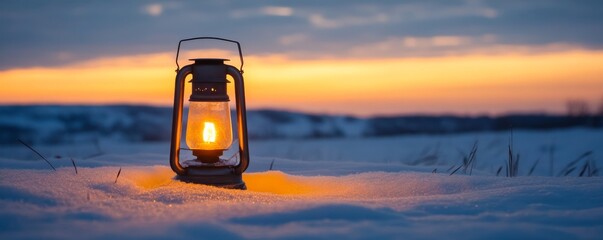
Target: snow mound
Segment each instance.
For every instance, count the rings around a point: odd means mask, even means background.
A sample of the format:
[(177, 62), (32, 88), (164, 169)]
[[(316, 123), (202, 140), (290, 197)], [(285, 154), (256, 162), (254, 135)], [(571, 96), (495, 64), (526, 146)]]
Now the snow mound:
[[(421, 239), (444, 238), (456, 236), (468, 239), (497, 238), (534, 238), (559, 239), (596, 238), (603, 233), (603, 182), (600, 177), (583, 178), (520, 177), (514, 179), (485, 176), (451, 176), (440, 174), (401, 172), (369, 172), (332, 176), (303, 176), (274, 171), (255, 172), (243, 175), (248, 187), (247, 191), (221, 189), (209, 186), (183, 183), (173, 179), (174, 173), (166, 166), (109, 166), (92, 168), (80, 167), (76, 175), (74, 168), (62, 167), (58, 171), (18, 169), (0, 169), (0, 235), (3, 239), (24, 238), (88, 238), (103, 239), (117, 236), (121, 238), (174, 238), (178, 239), (203, 238), (327, 238), (338, 237), (371, 238), (375, 237)], [(117, 173), (121, 167), (121, 173), (116, 182)]]
[[(0, 239), (195, 239), (286, 238), (433, 239), (599, 239), (603, 234), (603, 184), (600, 177), (578, 177), (584, 166), (591, 166), (598, 171), (603, 147), (603, 131), (588, 129), (566, 129), (553, 131), (514, 131), (513, 136), (513, 149), (521, 158), (518, 177), (512, 178), (497, 176), (497, 169), (505, 165), (510, 141), (509, 132), (448, 135), (424, 135), (381, 138), (257, 140), (250, 142), (251, 165), (243, 177), (248, 187), (246, 191), (224, 189), (175, 181), (174, 172), (167, 166), (169, 142), (125, 144), (119, 141), (82, 142), (60, 145), (34, 145), (58, 170), (53, 172), (48, 165), (25, 146), (0, 146)], [(478, 147), (475, 168), (467, 172), (460, 170), (450, 177), (452, 167), (460, 166), (463, 156), (477, 143)], [(575, 169), (569, 174), (558, 176), (567, 169)], [(72, 164), (72, 158), (77, 166), (77, 174)], [(185, 160), (191, 153), (183, 153)]]

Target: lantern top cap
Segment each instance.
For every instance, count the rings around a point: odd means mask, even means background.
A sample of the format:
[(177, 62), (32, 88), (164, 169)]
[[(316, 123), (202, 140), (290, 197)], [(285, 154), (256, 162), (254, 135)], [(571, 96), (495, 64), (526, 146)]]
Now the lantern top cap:
[(230, 61), (229, 59), (215, 58), (192, 58), (194, 59), (189, 59), (190, 61), (194, 61), (196, 65), (197, 64), (214, 65), (219, 65), (224, 64), (224, 61)]

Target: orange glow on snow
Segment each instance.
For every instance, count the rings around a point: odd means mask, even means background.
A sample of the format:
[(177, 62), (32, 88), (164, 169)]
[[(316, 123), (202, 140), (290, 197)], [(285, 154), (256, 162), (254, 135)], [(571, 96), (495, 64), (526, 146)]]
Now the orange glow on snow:
[(169, 184), (172, 180), (174, 174), (172, 170), (166, 167), (154, 166), (156, 167), (150, 167), (145, 169), (141, 169), (129, 168), (124, 171), (123, 179), (128, 182), (132, 181), (131, 182), (135, 185), (143, 189), (147, 189), (148, 190), (158, 188), (165, 185)]
[(333, 183), (325, 183), (324, 179), (317, 179), (310, 177), (288, 175), (278, 171), (266, 171), (268, 172), (248, 173), (243, 174), (243, 180), (246, 184), (247, 190), (255, 192), (261, 192), (286, 195), (311, 195), (315, 196), (338, 192), (343, 189), (339, 184)]
[[(246, 92), (249, 108), (281, 108), (315, 112), (348, 113), (359, 115), (422, 112), (499, 113), (511, 110), (528, 110), (563, 111), (567, 99), (583, 99), (594, 103), (599, 101), (603, 95), (603, 66), (603, 51), (569, 50), (549, 53), (511, 53), (506, 54), (390, 59), (331, 59), (297, 60), (279, 56), (246, 56), (245, 67)], [(91, 104), (124, 103), (163, 105), (168, 106), (172, 104), (175, 73), (172, 52), (145, 55), (97, 59), (69, 66), (0, 70), (0, 104), (48, 103), (71, 104)], [(239, 68), (237, 57), (226, 56), (234, 60), (229, 63)], [(181, 65), (188, 64), (181, 59)]]
[(314, 192), (316, 187), (309, 184), (307, 184), (302, 181), (297, 181), (290, 176), (283, 174), (285, 173), (274, 171), (270, 171), (272, 172), (256, 173), (243, 174), (243, 179), (246, 184), (248, 190), (256, 192), (263, 192), (279, 194), (305, 194), (309, 193)]

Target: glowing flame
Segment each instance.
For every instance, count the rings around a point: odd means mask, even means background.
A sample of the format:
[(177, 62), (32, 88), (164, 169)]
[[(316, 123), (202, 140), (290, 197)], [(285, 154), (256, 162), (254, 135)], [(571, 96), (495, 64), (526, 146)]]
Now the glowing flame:
[(215, 124), (211, 122), (204, 122), (203, 137), (203, 141), (205, 142), (212, 143), (216, 141), (216, 131)]

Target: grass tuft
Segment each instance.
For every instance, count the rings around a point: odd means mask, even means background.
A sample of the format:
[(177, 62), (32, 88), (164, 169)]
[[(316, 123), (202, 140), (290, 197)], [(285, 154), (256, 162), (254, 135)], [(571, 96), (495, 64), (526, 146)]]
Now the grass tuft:
[(449, 172), (456, 167), (456, 165), (452, 165), (451, 167), (446, 170), (446, 172)]
[(468, 166), (470, 166), (469, 173), (469, 175), (472, 175), (472, 170), (475, 164), (476, 160), (476, 155), (478, 148), (478, 142), (476, 141), (473, 146), (468, 158), (465, 159), (468, 159), (466, 164), (465, 167), (465, 172)]
[(534, 171), (540, 160), (540, 158), (538, 158), (534, 163), (530, 169), (528, 173), (528, 176), (532, 176), (531, 175)]
[(508, 150), (507, 171), (507, 177), (514, 177), (518, 176), (519, 163), (520, 155), (517, 153), (514, 158), (513, 145), (513, 132), (511, 132), (511, 136), (509, 141)]
[(596, 161), (592, 158), (592, 154), (591, 157), (587, 160), (585, 162), (579, 175), (579, 177), (589, 177), (596, 176), (598, 172), (598, 170), (595, 164)]
[(579, 177), (583, 177), (585, 173), (590, 172), (590, 161), (585, 161), (585, 163), (582, 168), (582, 169), (579, 174)]
[(273, 159), (271, 162), (270, 167), (269, 165), (269, 170), (273, 170), (273, 168), (275, 160)]
[(598, 169), (596, 165), (596, 161), (592, 160), (594, 161), (590, 161), (592, 162), (591, 173), (590, 171), (589, 176), (598, 176)]
[(451, 172), (449, 176), (450, 176), (456, 173), (463, 165), (459, 165), (453, 172)]
[(460, 153), (463, 154), (463, 160), (462, 165), (458, 166), (450, 175), (452, 175), (462, 168), (463, 168), (463, 173), (467, 174), (467, 169), (469, 169), (469, 175), (473, 174), (472, 173), (472, 170), (475, 164), (477, 149), (478, 151), (478, 141), (475, 141), (469, 154), (467, 155), (462, 152)]
[(115, 179), (114, 183), (116, 184), (121, 172), (122, 168), (120, 166), (120, 168)]
[(577, 164), (582, 160), (592, 155), (593, 151), (587, 151), (585, 152), (579, 156), (574, 160), (570, 162), (559, 172), (558, 176), (567, 176), (577, 168)]
[(78, 174), (78, 170), (74, 160), (72, 157), (71, 160), (73, 166), (75, 170), (76, 176)]
[(43, 156), (31, 146), (20, 139), (17, 139), (19, 142), (27, 147), (35, 153), (40, 157), (55, 171), (56, 171), (56, 168), (50, 163), (48, 159), (47, 159)]

